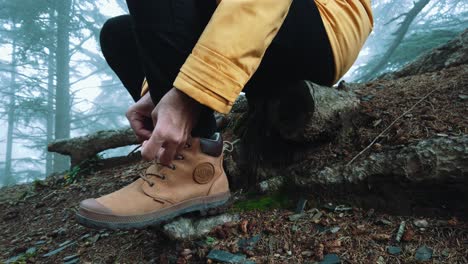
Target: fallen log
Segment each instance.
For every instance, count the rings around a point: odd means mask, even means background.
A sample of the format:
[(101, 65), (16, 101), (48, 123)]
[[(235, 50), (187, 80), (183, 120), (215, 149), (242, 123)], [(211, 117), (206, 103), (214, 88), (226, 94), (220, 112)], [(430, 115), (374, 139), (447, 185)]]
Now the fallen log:
[[(324, 168), (319, 169), (309, 166), (309, 163), (298, 164), (291, 167), (292, 179), (297, 186), (306, 187), (317, 185), (355, 184), (364, 183), (371, 186), (374, 182), (381, 182), (418, 183), (422, 182), (445, 183), (461, 183), (468, 182), (468, 135), (457, 136), (441, 137), (428, 139), (404, 146), (390, 148), (379, 153), (374, 153), (367, 157), (349, 165), (345, 162), (331, 165)], [(459, 185), (468, 191), (468, 185)]]
[(131, 128), (124, 128), (117, 130), (112, 130), (100, 131), (86, 136), (69, 139), (58, 140), (50, 143), (48, 146), (48, 151), (54, 152), (70, 156), (71, 158), (71, 165), (72, 167), (79, 164), (88, 159), (105, 150), (131, 145), (138, 144), (138, 142)]
[(333, 138), (347, 122), (359, 107), (359, 100), (353, 92), (346, 90), (340, 90), (333, 88), (318, 85), (309, 81), (305, 81), (300, 83), (306, 87), (302, 88), (294, 87), (298, 91), (291, 96), (287, 97), (275, 98), (269, 102), (268, 116), (271, 123), (276, 128), (283, 139), (301, 143)]

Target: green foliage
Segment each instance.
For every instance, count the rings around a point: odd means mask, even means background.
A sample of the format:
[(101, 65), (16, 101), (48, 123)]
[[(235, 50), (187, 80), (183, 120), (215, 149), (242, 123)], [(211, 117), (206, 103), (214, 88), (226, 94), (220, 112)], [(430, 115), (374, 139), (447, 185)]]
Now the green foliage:
[(216, 238), (210, 237), (212, 236), (207, 236), (204, 242), (205, 242), (206, 245), (210, 246), (214, 245), (217, 241)]
[(236, 202), (233, 206), (235, 211), (252, 211), (254, 210), (263, 211), (280, 208), (287, 208), (292, 206), (292, 202), (285, 194), (279, 193), (274, 194), (261, 197), (253, 197), (246, 200)]
[(82, 162), (78, 165), (75, 166), (64, 175), (65, 183), (66, 184), (72, 184), (77, 182), (80, 181), (82, 176), (87, 173), (91, 172), (93, 168), (99, 161), (103, 159), (103, 158), (102, 154), (98, 154), (93, 157)]
[(43, 188), (47, 186), (47, 185), (43, 180), (35, 179), (33, 182), (33, 186), (34, 190), (38, 190)]

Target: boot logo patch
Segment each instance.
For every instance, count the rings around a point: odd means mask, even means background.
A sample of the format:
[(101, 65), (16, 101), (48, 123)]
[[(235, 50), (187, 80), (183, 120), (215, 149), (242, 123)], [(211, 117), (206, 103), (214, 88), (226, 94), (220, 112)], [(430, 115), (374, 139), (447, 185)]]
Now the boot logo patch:
[(200, 184), (205, 184), (211, 181), (214, 176), (215, 172), (214, 166), (212, 164), (208, 163), (202, 163), (196, 167), (193, 173), (193, 177), (194, 181)]

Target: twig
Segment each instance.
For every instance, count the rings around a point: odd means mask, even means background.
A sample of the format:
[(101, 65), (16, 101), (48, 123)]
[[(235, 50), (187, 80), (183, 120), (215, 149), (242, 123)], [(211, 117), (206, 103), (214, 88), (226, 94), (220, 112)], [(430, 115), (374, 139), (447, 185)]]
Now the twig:
[(364, 153), (374, 145), (378, 139), (384, 135), (390, 128), (392, 128), (395, 123), (410, 112), (418, 105), (426, 99), (433, 93), (438, 89), (436, 88), (428, 93), (411, 107), (411, 108), (406, 111), (397, 118), (385, 129), (365, 148), (360, 152), (350, 161), (345, 165), (348, 166)]

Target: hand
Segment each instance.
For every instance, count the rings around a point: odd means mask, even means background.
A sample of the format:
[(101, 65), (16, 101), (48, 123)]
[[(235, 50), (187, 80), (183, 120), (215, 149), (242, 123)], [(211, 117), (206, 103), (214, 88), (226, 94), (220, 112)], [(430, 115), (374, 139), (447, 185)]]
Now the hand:
[(153, 130), (153, 124), (151, 116), (151, 113), (155, 107), (154, 102), (153, 104), (149, 91), (137, 102), (128, 109), (126, 116), (130, 123), (130, 125), (134, 132), (139, 142), (142, 142), (149, 139)]
[(155, 127), (149, 140), (145, 142), (142, 151), (143, 158), (147, 160), (156, 160), (165, 165), (170, 165), (177, 153), (183, 149), (190, 134), (198, 119), (201, 109), (201, 105), (196, 101), (185, 94), (176, 88), (172, 88), (160, 101), (151, 114), (153, 121)]

